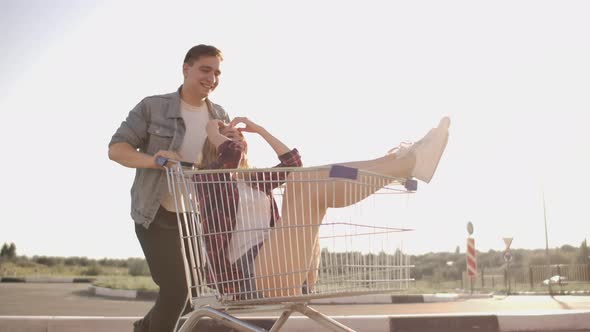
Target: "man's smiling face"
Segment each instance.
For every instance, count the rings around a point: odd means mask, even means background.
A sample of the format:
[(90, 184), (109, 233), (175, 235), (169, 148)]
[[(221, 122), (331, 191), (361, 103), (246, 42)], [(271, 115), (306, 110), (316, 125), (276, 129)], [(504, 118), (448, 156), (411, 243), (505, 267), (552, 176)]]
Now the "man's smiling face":
[(184, 86), (195, 98), (205, 99), (218, 86), (221, 73), (220, 67), (221, 63), (221, 59), (215, 56), (202, 56), (191, 64), (183, 64)]

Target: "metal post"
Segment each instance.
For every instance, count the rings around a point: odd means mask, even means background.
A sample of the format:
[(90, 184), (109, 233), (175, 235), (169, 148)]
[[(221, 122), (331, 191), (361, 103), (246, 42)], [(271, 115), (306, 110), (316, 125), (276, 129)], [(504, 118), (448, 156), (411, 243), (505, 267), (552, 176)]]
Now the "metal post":
[(548, 282), (548, 288), (549, 294), (553, 294), (552, 291), (551, 282), (550, 277), (551, 279), (551, 264), (549, 251), (548, 240), (547, 220), (546, 215), (546, 209), (545, 200), (544, 189), (542, 195), (543, 201), (544, 221), (545, 232), (546, 248), (546, 255), (547, 265), (549, 269), (549, 274), (547, 278)]
[(507, 269), (505, 269), (504, 274), (504, 286), (507, 291), (508, 288), (508, 278)]
[(561, 280), (562, 274), (561, 269), (561, 265), (557, 265), (557, 269), (558, 281), (561, 295), (562, 293), (563, 295), (563, 286)]
[(510, 295), (511, 291), (511, 287), (510, 272), (510, 261), (507, 262), (506, 273), (508, 285), (508, 290), (507, 295)]

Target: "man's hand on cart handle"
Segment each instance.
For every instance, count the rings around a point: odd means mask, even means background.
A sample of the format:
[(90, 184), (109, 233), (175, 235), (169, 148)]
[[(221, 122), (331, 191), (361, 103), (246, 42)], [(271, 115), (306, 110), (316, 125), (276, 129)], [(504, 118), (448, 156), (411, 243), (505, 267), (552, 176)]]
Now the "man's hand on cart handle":
[(159, 150), (154, 156), (154, 164), (158, 166), (159, 168), (163, 168), (166, 166), (172, 166), (171, 163), (174, 162), (176, 163), (177, 161), (181, 160), (181, 158), (176, 152), (165, 150)]
[(162, 168), (171, 166), (170, 163), (180, 164), (181, 166), (188, 167), (193, 167), (194, 165), (193, 163), (179, 160), (181, 159), (177, 153), (170, 151), (161, 150), (157, 152), (154, 156), (154, 160), (155, 164)]

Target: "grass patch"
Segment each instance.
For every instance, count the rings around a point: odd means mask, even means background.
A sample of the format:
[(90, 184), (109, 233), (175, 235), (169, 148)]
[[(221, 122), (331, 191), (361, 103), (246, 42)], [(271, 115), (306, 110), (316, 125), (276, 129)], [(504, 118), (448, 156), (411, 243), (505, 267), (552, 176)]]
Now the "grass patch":
[(123, 276), (119, 277), (102, 277), (97, 280), (93, 284), (94, 286), (114, 289), (131, 290), (141, 290), (154, 291), (159, 289), (157, 285), (153, 281), (151, 277), (141, 276), (134, 277), (128, 276)]
[(50, 266), (30, 261), (24, 262), (1, 261), (0, 266), (0, 277), (88, 277), (90, 276), (98, 278), (92, 284), (96, 286), (115, 289), (132, 290), (148, 290), (146, 291), (158, 290), (158, 286), (153, 281), (150, 276), (130, 276), (128, 267), (103, 266), (105, 265), (92, 264), (87, 266), (58, 264)]
[(0, 276), (5, 277), (70, 277), (93, 276), (103, 275), (116, 276), (128, 275), (128, 269), (124, 267), (118, 267), (97, 265), (81, 266), (68, 266), (61, 264), (50, 266), (33, 262), (27, 262), (27, 264), (17, 264), (13, 262), (3, 262), (0, 265)]

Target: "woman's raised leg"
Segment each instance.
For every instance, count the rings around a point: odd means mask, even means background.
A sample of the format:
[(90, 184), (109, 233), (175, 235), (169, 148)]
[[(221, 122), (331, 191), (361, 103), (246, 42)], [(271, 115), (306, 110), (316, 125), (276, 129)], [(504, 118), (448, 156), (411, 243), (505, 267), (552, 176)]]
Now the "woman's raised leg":
[[(330, 176), (330, 166), (322, 169), (308, 172), (293, 172), (288, 179), (282, 205), (282, 216), (277, 226), (270, 230), (269, 238), (264, 242), (255, 262), (255, 272), (257, 280), (257, 288), (266, 297), (296, 296), (301, 294), (301, 286), (308, 276), (316, 261), (314, 253), (314, 245), (318, 236), (318, 230), (328, 208), (336, 208), (348, 206), (359, 202), (387, 185), (389, 181), (385, 179), (380, 180), (361, 174), (354, 182), (335, 179)], [(438, 127), (430, 131), (424, 138), (402, 153), (389, 154), (376, 159), (334, 164), (400, 178), (416, 177), (426, 182), (430, 181), (445, 148), (448, 136), (448, 119), (444, 117)], [(419, 173), (415, 174), (418, 167)]]
[[(330, 167), (308, 172), (293, 172), (289, 177), (283, 198), (281, 219), (271, 231), (269, 237), (264, 243), (256, 259), (255, 268), (257, 279), (257, 288), (265, 297), (292, 296), (300, 295), (303, 282), (311, 276), (310, 284), (315, 283), (314, 275), (318, 262), (319, 245), (317, 241), (319, 228), (328, 208), (348, 206), (360, 201), (387, 185), (389, 181), (385, 180), (377, 181), (372, 177), (361, 174), (356, 182), (335, 179), (330, 177)], [(399, 159), (396, 155), (388, 155), (374, 160), (343, 163), (337, 165), (362, 169), (397, 177), (409, 177), (414, 162), (413, 154)]]

